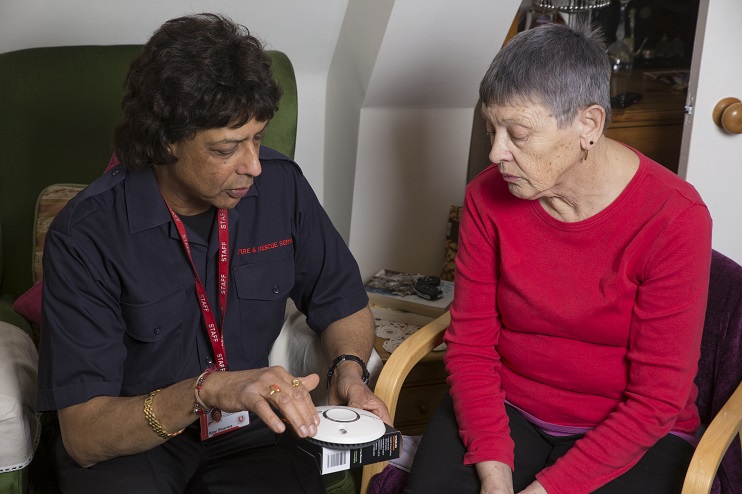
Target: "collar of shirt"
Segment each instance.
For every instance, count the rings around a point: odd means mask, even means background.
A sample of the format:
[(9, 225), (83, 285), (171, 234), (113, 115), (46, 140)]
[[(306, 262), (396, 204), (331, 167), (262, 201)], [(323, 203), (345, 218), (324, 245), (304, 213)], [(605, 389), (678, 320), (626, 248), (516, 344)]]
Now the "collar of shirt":
[[(160, 193), (154, 171), (151, 167), (143, 170), (126, 170), (126, 178), (125, 191), (127, 214), (131, 234), (172, 222), (172, 218)], [(246, 197), (241, 200), (240, 204), (248, 198), (258, 196), (259, 178), (257, 176)], [(236, 206), (228, 211), (230, 224), (237, 220), (240, 216)], [(170, 236), (179, 240), (177, 229), (171, 227)]]

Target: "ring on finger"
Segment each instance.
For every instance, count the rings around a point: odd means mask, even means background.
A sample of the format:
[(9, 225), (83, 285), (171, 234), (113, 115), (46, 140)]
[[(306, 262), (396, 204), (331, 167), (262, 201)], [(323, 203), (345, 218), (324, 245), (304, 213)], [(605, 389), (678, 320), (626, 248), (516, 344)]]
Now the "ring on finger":
[(274, 384), (273, 384), (271, 385), (270, 386), (270, 391), (269, 396), (274, 395), (272, 394), (277, 393), (281, 392), (281, 391), (280, 387)]
[(293, 387), (298, 387), (301, 385), (301, 381), (297, 378), (294, 378), (291, 383)]

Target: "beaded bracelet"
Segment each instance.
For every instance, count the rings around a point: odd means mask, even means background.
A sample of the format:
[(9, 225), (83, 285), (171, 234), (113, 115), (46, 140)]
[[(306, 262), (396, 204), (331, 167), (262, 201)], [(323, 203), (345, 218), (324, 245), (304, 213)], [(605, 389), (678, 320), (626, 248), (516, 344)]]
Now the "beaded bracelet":
[(199, 375), (197, 379), (194, 391), (195, 402), (193, 412), (197, 413), (202, 415), (210, 413), (213, 407), (208, 407), (202, 400), (200, 396), (200, 391), (204, 382), (206, 378), (210, 373), (214, 371), (214, 368), (210, 368), (205, 371)]
[(360, 357), (353, 355), (349, 355), (343, 354), (336, 358), (331, 364), (328, 370), (327, 375), (327, 388), (329, 388), (331, 383), (332, 377), (337, 366), (344, 361), (348, 360), (353, 361), (357, 363), (361, 366), (362, 370), (362, 379), (365, 384), (369, 384), (369, 372), (365, 363)]
[(156, 389), (148, 394), (144, 401), (144, 413), (148, 423), (155, 433), (162, 438), (167, 439), (174, 437), (182, 433), (184, 429), (174, 433), (168, 433), (159, 421), (155, 416), (153, 408), (153, 399), (155, 395), (161, 391), (161, 389)]

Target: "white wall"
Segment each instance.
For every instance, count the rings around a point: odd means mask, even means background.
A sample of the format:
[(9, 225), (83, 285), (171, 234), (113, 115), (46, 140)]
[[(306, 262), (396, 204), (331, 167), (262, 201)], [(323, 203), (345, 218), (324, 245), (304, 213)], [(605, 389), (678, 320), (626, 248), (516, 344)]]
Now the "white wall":
[[(737, 0), (701, 0), (700, 5), (689, 88), (689, 103), (693, 108), (693, 114), (686, 115), (679, 173), (697, 188), (708, 207), (713, 220), (713, 247), (742, 265), (742, 195), (739, 191), (742, 180), (742, 135), (727, 134), (712, 122), (712, 112), (718, 101), (726, 97), (742, 98), (742, 66), (739, 62), (739, 47), (742, 43), (742, 32), (739, 28), (742, 11)], [(734, 11), (738, 15), (728, 15)]]
[(353, 202), (353, 220), (351, 225), (350, 246), (358, 261), (362, 275), (366, 280), (381, 268), (439, 275), (443, 264), (445, 235), (449, 209), (452, 204), (461, 205), (463, 200), (472, 122), (472, 108), (370, 108), (362, 109)]
[(446, 0), (212, 0), (208, 1), (154, 0), (0, 0), (0, 53), (23, 48), (60, 45), (142, 43), (167, 19), (190, 13), (206, 11), (223, 13), (245, 25), (270, 48), (286, 52), (294, 64), (299, 92), (299, 123), (296, 157), (339, 231), (349, 243), (366, 277), (385, 267), (434, 273), (440, 270), (448, 208), (463, 198), (473, 107), (477, 99), (477, 85), (492, 58), (500, 46), (521, 0), (470, 0), (456, 4)]
[(451, 204), (461, 205), (463, 198), (474, 108), (478, 97), (478, 85), (492, 59), (501, 46), (521, 1), (517, 0), (472, 0), (456, 3), (440, 0), (403, 0), (394, 4), (369, 84), (361, 114), (350, 237), (350, 247), (358, 260), (364, 279), (385, 268), (439, 275), (443, 264), (445, 232)]
[(377, 0), (373, 1), (351, 1), (348, 6), (327, 78), (327, 91), (325, 129), (325, 159), (324, 176), (326, 185), (323, 204), (336, 227), (347, 242), (350, 234), (351, 206), (353, 200), (356, 158), (359, 130), (360, 111), (365, 99), (367, 87), (375, 66), (394, 0)]
[(144, 43), (164, 21), (182, 15), (207, 11), (225, 14), (244, 25), (270, 48), (284, 51), (292, 61), (296, 72), (299, 104), (296, 158), (320, 198), (324, 192), (323, 168), (324, 158), (324, 121), (327, 74), (349, 0), (284, 0), (276, 1), (254, 0), (220, 0), (198, 1), (164, 0), (128, 0), (124, 1), (102, 0), (0, 0), (0, 53), (31, 47), (91, 44), (111, 44)]

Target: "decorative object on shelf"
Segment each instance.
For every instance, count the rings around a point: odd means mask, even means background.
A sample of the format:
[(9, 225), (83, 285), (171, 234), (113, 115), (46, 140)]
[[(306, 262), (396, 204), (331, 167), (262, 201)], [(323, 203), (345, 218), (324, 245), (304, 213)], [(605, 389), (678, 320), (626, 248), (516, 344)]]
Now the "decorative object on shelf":
[(676, 69), (674, 70), (670, 70), (648, 71), (644, 72), (644, 76), (667, 84), (674, 90), (679, 91), (687, 91), (690, 77), (690, 69)]
[[(633, 70), (634, 55), (633, 48), (626, 41), (626, 31), (625, 27), (626, 13), (626, 8), (630, 0), (620, 0), (620, 8), (619, 21), (616, 33), (616, 40), (608, 46), (606, 51), (609, 57), (612, 69), (614, 73), (629, 73)], [(633, 39), (633, 35), (629, 39)]]
[(462, 209), (461, 206), (452, 205), (450, 209), (448, 221), (446, 239), (444, 247), (444, 260), (442, 272), (440, 278), (447, 281), (454, 281), (455, 269), (455, 258), (458, 248), (458, 232)]
[[(431, 317), (403, 311), (373, 305), (371, 309), (374, 316), (376, 328), (376, 336), (382, 340), (382, 348), (391, 354), (399, 345), (423, 326), (432, 321)], [(433, 350), (438, 351), (446, 350), (446, 343), (442, 343)]]
[(370, 302), (381, 306), (404, 310), (433, 317), (437, 317), (446, 311), (452, 302), (454, 287), (453, 282), (442, 280), (437, 277), (439, 284), (440, 295), (433, 300), (427, 297), (422, 297), (415, 289), (417, 285), (419, 289), (418, 280), (427, 276), (419, 274), (413, 274), (390, 270), (381, 270), (364, 285)]
[[(605, 7), (610, 4), (610, 0), (532, 0), (532, 7), (527, 14), (532, 17), (532, 12), (559, 12), (564, 17), (567, 24), (573, 27), (577, 21), (578, 17), (583, 15), (587, 16), (587, 20), (591, 21), (591, 13), (593, 10)], [(531, 18), (526, 20), (526, 26), (533, 27)]]

